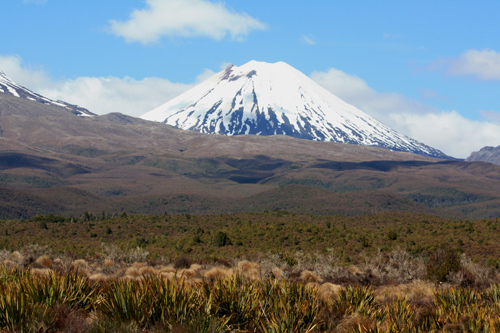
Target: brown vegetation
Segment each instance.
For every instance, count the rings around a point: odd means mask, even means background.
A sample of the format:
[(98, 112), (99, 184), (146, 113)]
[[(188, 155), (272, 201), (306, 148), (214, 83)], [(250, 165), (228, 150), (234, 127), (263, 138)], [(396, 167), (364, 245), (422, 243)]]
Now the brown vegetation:
[(87, 210), (95, 214), (105, 211), (126, 211), (132, 213), (208, 214), (226, 212), (261, 212), (265, 210), (284, 209), (298, 213), (341, 215), (358, 215), (383, 212), (423, 212), (458, 218), (479, 218), (499, 216), (500, 189), (500, 166), (486, 163), (471, 163), (431, 159), (408, 153), (400, 153), (372, 147), (304, 140), (283, 136), (264, 137), (247, 135), (231, 137), (208, 135), (175, 129), (164, 125), (117, 114), (88, 118), (77, 117), (63, 110), (53, 109), (42, 104), (8, 97), (0, 99), (0, 116), (2, 131), (0, 142), (0, 219), (26, 218), (50, 213), (76, 216)]

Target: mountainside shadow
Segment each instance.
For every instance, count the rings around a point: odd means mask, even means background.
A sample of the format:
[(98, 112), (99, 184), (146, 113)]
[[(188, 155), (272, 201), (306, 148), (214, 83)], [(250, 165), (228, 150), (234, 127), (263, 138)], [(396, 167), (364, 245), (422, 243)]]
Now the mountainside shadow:
[(460, 163), (455, 161), (442, 161), (438, 162), (422, 161), (377, 161), (355, 162), (326, 161), (325, 161), (318, 163), (309, 166), (309, 168), (314, 168), (327, 169), (337, 171), (360, 170), (371, 170), (376, 171), (389, 172), (400, 167), (405, 168), (421, 167), (425, 166), (434, 165), (445, 164)]
[(22, 153), (10, 152), (0, 152), (0, 170), (5, 170), (19, 168), (26, 168), (39, 169), (56, 174), (63, 177), (78, 174), (90, 173), (90, 171), (81, 166), (69, 163), (65, 163), (59, 160)]

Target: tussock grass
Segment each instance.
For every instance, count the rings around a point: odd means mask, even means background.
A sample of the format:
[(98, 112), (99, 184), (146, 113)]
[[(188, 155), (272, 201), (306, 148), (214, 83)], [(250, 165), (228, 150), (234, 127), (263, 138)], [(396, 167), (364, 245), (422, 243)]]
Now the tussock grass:
[[(72, 331), (85, 332), (107, 332), (111, 331), (130, 332), (146, 331), (157, 332), (240, 332), (244, 331), (263, 332), (379, 332), (500, 331), (498, 319), (500, 315), (500, 283), (481, 290), (449, 285), (437, 285), (430, 282), (416, 281), (406, 284), (386, 286), (337, 285), (328, 282), (270, 278), (255, 279), (225, 266), (205, 268), (200, 265), (188, 268), (202, 276), (188, 277), (170, 267), (155, 267), (137, 263), (127, 268), (145, 272), (132, 278), (127, 275), (111, 277), (95, 274), (88, 277), (75, 270), (45, 269), (47, 273), (39, 274), (36, 268), (23, 268), (0, 265), (0, 329), (7, 331), (37, 332), (41, 331), (60, 332)], [(174, 274), (174, 278), (166, 278), (165, 273)], [(312, 271), (303, 271), (306, 276)], [(218, 271), (212, 275), (207, 273)]]
[[(484, 221), (477, 224), (445, 221), (443, 226), (422, 221), (414, 225), (400, 221), (393, 222), (390, 230), (397, 234), (389, 237), (385, 234), (388, 229), (381, 224), (380, 234), (363, 232), (372, 227), (370, 217), (358, 226), (343, 223), (347, 218), (276, 216), (276, 221), (261, 220), (261, 215), (223, 215), (211, 218), (223, 219), (228, 227), (227, 234), (234, 245), (214, 246), (214, 235), (219, 235), (220, 225), (212, 228), (203, 217), (173, 217), (167, 215), (153, 217), (149, 225), (158, 235), (139, 238), (140, 219), (125, 216), (120, 227), (113, 225), (112, 237), (123, 231), (123, 243), (118, 239), (116, 244), (99, 243), (94, 251), (80, 257), (71, 251), (59, 251), (43, 245), (7, 246), (0, 253), (0, 331), (45, 332), (143, 332), (368, 332), (499, 331), (500, 303), (500, 279), (495, 256), (483, 261), (470, 239), (480, 237), (487, 246), (487, 231), (494, 233), (498, 220)], [(430, 246), (425, 238), (417, 247), (419, 232), (433, 229), (438, 233), (454, 233), (450, 242), (463, 243), (463, 248), (437, 244)], [(285, 250), (262, 251), (257, 254), (244, 250), (254, 245), (278, 241)], [(91, 223), (65, 222), (76, 231), (83, 227), (94, 230), (102, 227)], [(174, 244), (166, 235), (160, 233), (166, 221), (173, 221), (172, 228), (166, 230), (177, 238)], [(184, 219), (197, 226), (186, 231)], [(62, 230), (63, 226), (53, 224), (47, 230)], [(169, 255), (158, 256), (159, 248)], [(399, 215), (387, 215), (387, 219), (396, 219)], [(467, 229), (471, 237), (463, 237)]]

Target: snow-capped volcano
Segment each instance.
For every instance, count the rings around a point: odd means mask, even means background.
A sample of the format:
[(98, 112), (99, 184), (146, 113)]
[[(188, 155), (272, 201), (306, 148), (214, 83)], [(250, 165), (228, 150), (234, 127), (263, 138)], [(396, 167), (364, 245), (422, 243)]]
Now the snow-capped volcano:
[(45, 104), (58, 106), (66, 109), (72, 113), (79, 116), (94, 116), (96, 115), (84, 108), (61, 101), (55, 101), (43, 96), (33, 92), (26, 88), (19, 85), (6, 76), (4, 72), (0, 71), (0, 93), (4, 93), (12, 95), (21, 98), (38, 102)]
[(299, 71), (284, 62), (270, 63), (252, 61), (240, 67), (232, 65), (186, 92), (142, 116), (143, 119), (162, 122), (182, 129), (214, 134), (233, 135), (251, 134), (258, 135), (285, 135), (319, 141), (329, 141), (381, 147), (398, 151), (404, 151), (432, 157), (447, 157), (443, 153), (395, 131), (379, 122), (360, 110), (337, 97)]

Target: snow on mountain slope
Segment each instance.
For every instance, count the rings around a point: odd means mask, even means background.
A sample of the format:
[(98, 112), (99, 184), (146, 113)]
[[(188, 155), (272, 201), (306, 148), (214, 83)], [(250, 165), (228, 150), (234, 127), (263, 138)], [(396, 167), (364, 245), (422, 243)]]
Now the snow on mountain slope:
[(66, 109), (72, 113), (79, 116), (94, 116), (96, 115), (84, 108), (61, 101), (55, 101), (35, 93), (28, 89), (19, 85), (6, 76), (4, 72), (0, 71), (0, 93), (5, 93), (21, 98), (38, 102), (45, 104), (58, 106)]
[(285, 135), (318, 141), (329, 141), (382, 147), (393, 150), (410, 152), (425, 156), (448, 157), (442, 152), (419, 142), (389, 128), (355, 107), (343, 101), (294, 68), (283, 62), (273, 64), (254, 61), (239, 67), (231, 66), (163, 105), (145, 114), (141, 118), (165, 123), (182, 129), (214, 134), (233, 135), (251, 134), (258, 135)]

